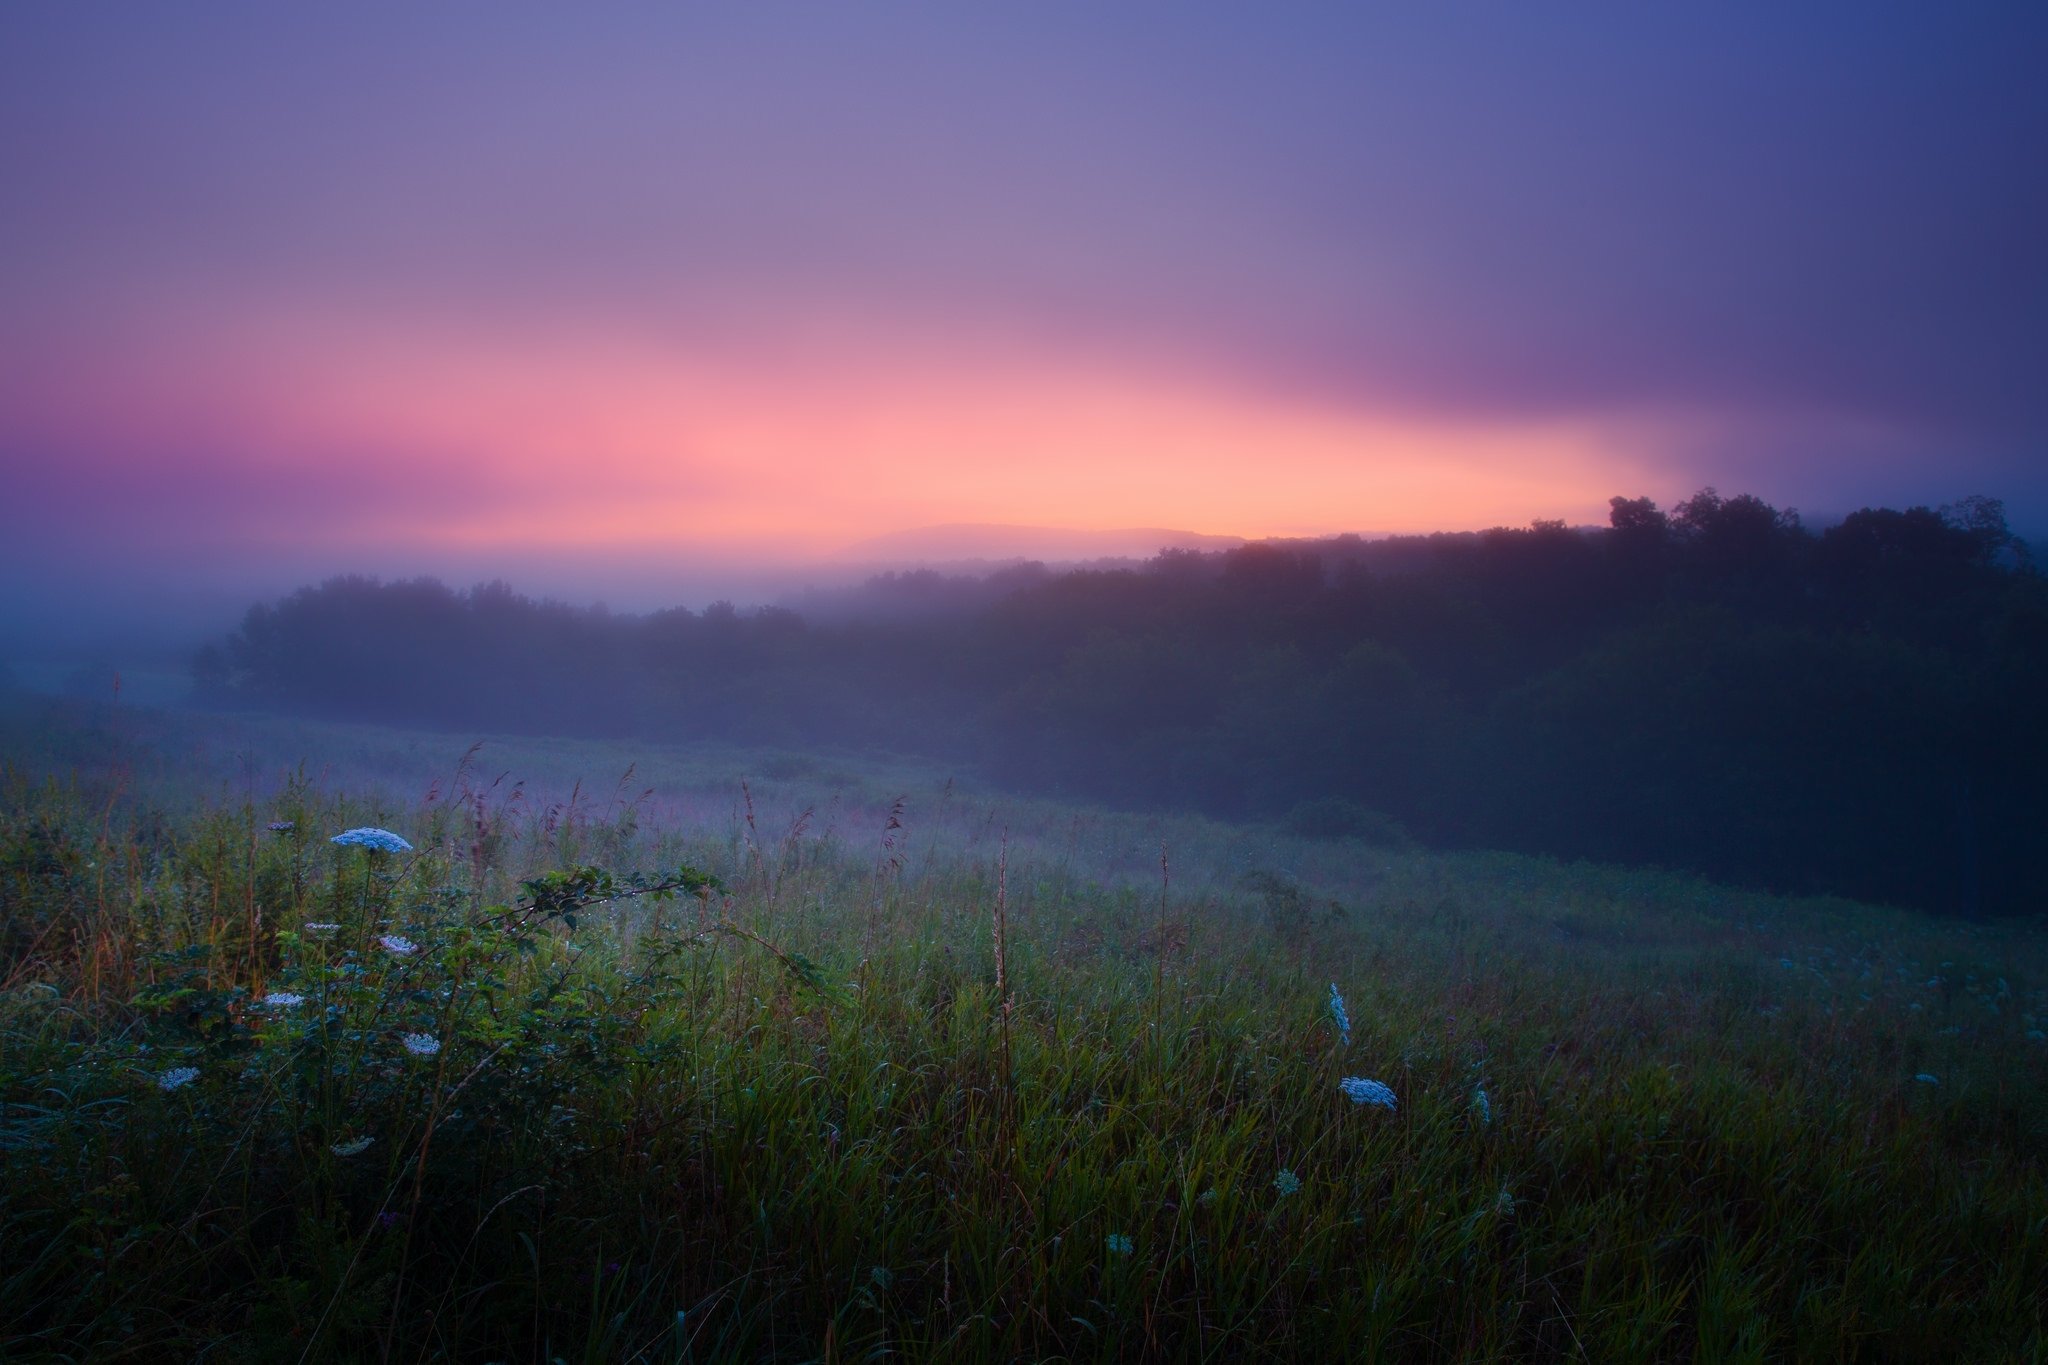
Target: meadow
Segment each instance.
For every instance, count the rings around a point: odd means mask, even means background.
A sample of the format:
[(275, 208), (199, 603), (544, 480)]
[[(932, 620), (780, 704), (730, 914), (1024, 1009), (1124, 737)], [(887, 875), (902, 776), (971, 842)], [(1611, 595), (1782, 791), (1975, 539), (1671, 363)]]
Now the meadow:
[(14, 701), (0, 724), (0, 1358), (25, 1361), (2016, 1360), (2048, 1356), (2048, 938), (2039, 921), (1969, 922), (1839, 900), (1782, 898), (1649, 870), (1293, 836), (1274, 828), (1020, 800), (912, 763), (862, 756), (497, 738)]

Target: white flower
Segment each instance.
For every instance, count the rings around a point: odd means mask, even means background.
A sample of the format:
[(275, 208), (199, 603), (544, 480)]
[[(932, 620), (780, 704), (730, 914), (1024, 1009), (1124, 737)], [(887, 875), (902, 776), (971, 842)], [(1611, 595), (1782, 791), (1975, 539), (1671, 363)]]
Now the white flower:
[(379, 937), (378, 942), (386, 950), (396, 956), (408, 956), (418, 951), (418, 945), (409, 939), (399, 935), (384, 935)]
[(441, 1050), (441, 1042), (431, 1035), (420, 1033), (407, 1033), (401, 1036), (401, 1041), (406, 1050), (413, 1055), (423, 1057), (433, 1056)]
[(1301, 1187), (1301, 1180), (1289, 1169), (1283, 1168), (1277, 1173), (1273, 1183), (1275, 1190), (1283, 1197), (1297, 1194)]
[(1916, 1082), (1932, 1085), (1939, 1085), (1938, 1079), (1935, 1075), (1925, 1072), (1916, 1074), (1914, 1078)]
[(1340, 1034), (1342, 1043), (1348, 1047), (1351, 1040), (1351, 1026), (1345, 1002), (1336, 984), (1331, 983), (1329, 995), (1329, 1009), (1333, 1020)]
[(304, 1003), (305, 997), (301, 994), (293, 992), (274, 991), (269, 993), (259, 1002), (262, 1007), (271, 1008), (292, 1008)]
[(1105, 1238), (1105, 1246), (1111, 1254), (1122, 1256), (1129, 1256), (1135, 1247), (1130, 1236), (1120, 1233), (1110, 1233)]
[(337, 845), (358, 846), (373, 850), (393, 853), (411, 851), (413, 846), (401, 836), (391, 831), (377, 827), (358, 827), (332, 837), (331, 842)]
[(1489, 1097), (1485, 1089), (1483, 1087), (1475, 1089), (1473, 1100), (1473, 1108), (1476, 1112), (1482, 1125), (1490, 1125), (1492, 1121), (1492, 1108)]
[(365, 1151), (376, 1140), (371, 1136), (363, 1136), (349, 1141), (332, 1144), (329, 1150), (336, 1155), (343, 1157), (352, 1157)]
[(1397, 1107), (1396, 1095), (1389, 1087), (1379, 1081), (1358, 1077), (1347, 1077), (1340, 1080), (1339, 1085), (1345, 1096), (1360, 1105), (1373, 1105), (1393, 1110)]
[(200, 1073), (198, 1067), (176, 1067), (165, 1071), (157, 1077), (156, 1082), (160, 1089), (167, 1092), (175, 1090), (197, 1079)]
[(302, 927), (309, 932), (320, 933), (330, 933), (340, 930), (340, 924), (332, 922), (308, 922)]

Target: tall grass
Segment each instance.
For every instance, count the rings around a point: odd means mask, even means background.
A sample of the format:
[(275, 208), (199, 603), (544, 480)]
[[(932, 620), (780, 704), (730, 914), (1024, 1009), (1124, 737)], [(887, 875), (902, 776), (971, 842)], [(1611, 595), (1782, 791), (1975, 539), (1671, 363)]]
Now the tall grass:
[[(1281, 840), (1267, 833), (971, 797), (933, 784), (837, 793), (805, 772), (727, 788), (723, 814), (700, 792), (543, 797), (470, 761), (419, 799), (292, 776), (197, 797), (166, 779), (5, 775), (0, 828), (7, 975), (0, 996), (0, 1356), (10, 1359), (486, 1360), (2019, 1359), (2043, 1354), (2048, 1251), (2048, 998), (2038, 931), (1949, 924), (1838, 902), (1783, 902), (1657, 874)], [(362, 824), (397, 829), (413, 853), (334, 847), (328, 836)], [(1351, 1103), (1336, 1082), (1360, 1074), (1392, 1087), (1395, 1110)], [(1351, 1007), (1348, 1047), (1327, 1012), (1333, 980)]]

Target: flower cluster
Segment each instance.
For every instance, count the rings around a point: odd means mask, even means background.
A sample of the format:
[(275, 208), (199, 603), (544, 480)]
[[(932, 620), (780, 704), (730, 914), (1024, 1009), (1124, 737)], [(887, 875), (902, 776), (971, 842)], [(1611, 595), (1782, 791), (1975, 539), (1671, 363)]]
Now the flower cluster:
[(322, 933), (330, 933), (338, 931), (341, 927), (339, 923), (331, 922), (308, 922), (302, 926), (307, 932)]
[(401, 1036), (401, 1041), (406, 1050), (415, 1056), (428, 1057), (437, 1054), (441, 1049), (441, 1042), (431, 1035), (420, 1033), (407, 1033)]
[(1351, 1040), (1351, 1024), (1344, 1000), (1336, 984), (1332, 983), (1330, 987), (1328, 1008), (1343, 1044), (1348, 1047)]
[(379, 937), (378, 942), (385, 950), (396, 956), (408, 956), (418, 951), (418, 945), (409, 939), (399, 935), (384, 935)]
[(1486, 1090), (1482, 1087), (1475, 1089), (1472, 1102), (1472, 1107), (1482, 1125), (1490, 1125), (1493, 1118), (1492, 1106)]
[(1284, 1197), (1297, 1194), (1301, 1188), (1301, 1182), (1291, 1169), (1282, 1168), (1276, 1175), (1273, 1185), (1278, 1194)]
[(411, 851), (414, 847), (401, 836), (391, 831), (377, 827), (358, 827), (332, 837), (331, 842), (337, 845), (362, 847), (378, 851), (395, 853)]
[(330, 1151), (339, 1157), (352, 1157), (365, 1151), (376, 1140), (371, 1136), (364, 1136), (330, 1145)]
[(300, 993), (284, 991), (274, 991), (265, 995), (259, 1003), (264, 1008), (293, 1008), (304, 1003), (305, 997)]
[(1397, 1108), (1397, 1099), (1391, 1088), (1378, 1081), (1360, 1077), (1347, 1077), (1339, 1080), (1339, 1087), (1347, 1098), (1360, 1105), (1372, 1105), (1392, 1110)]
[(156, 1079), (156, 1083), (160, 1089), (167, 1092), (175, 1090), (197, 1079), (200, 1073), (197, 1067), (176, 1067), (162, 1072)]
[(1134, 1249), (1134, 1243), (1128, 1235), (1120, 1233), (1110, 1233), (1105, 1238), (1105, 1245), (1109, 1253), (1120, 1256), (1130, 1256)]

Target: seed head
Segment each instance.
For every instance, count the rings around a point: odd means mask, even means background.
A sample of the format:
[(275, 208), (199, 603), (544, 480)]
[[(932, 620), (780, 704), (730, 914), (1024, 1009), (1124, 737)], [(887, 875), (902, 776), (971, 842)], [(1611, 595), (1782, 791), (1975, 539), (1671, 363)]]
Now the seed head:
[(1348, 1047), (1351, 1040), (1351, 1024), (1344, 1000), (1336, 984), (1332, 983), (1330, 987), (1328, 1007), (1343, 1044)]

